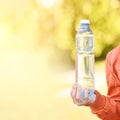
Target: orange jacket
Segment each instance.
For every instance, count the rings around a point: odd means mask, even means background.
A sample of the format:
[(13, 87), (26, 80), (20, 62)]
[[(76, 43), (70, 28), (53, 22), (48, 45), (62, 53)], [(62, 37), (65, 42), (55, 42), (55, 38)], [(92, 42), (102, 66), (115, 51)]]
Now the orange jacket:
[(97, 91), (95, 91), (96, 97), (96, 101), (90, 106), (92, 113), (96, 114), (97, 116), (103, 120), (120, 120), (120, 46), (119, 46), (115, 48), (109, 52), (106, 58), (106, 77), (108, 89), (108, 93), (107, 96), (102, 95)]

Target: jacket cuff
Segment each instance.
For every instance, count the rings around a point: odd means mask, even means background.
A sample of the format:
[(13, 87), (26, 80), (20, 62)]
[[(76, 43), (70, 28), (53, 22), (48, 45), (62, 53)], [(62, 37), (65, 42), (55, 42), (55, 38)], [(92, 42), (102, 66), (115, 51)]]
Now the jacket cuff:
[(100, 110), (104, 108), (105, 106), (105, 101), (106, 103), (105, 96), (101, 95), (98, 91), (94, 90), (96, 91), (94, 92), (96, 96), (96, 100), (95, 101), (90, 107), (93, 113), (95, 113)]

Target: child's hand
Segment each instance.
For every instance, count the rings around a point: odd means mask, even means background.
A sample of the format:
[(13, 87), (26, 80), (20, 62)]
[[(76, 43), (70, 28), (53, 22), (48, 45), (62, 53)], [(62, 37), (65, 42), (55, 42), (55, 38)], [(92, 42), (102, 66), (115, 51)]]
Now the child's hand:
[(95, 96), (94, 91), (91, 90), (90, 92), (90, 89), (81, 87), (78, 83), (76, 83), (74, 84), (73, 85), (71, 92), (71, 96), (74, 103), (79, 106), (83, 105), (88, 106), (92, 104), (95, 100), (96, 98), (96, 94)]

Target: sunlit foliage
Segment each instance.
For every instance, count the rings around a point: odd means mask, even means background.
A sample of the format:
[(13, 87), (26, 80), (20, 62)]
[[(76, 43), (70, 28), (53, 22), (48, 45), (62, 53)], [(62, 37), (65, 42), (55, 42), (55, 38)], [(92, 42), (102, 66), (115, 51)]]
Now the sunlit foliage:
[(7, 49), (28, 49), (37, 50), (42, 47), (46, 46), (53, 50), (52, 58), (52, 61), (57, 60), (62, 61), (60, 62), (74, 63), (75, 59), (75, 35), (79, 26), (79, 21), (82, 19), (89, 19), (91, 22), (91, 28), (95, 35), (95, 55), (97, 59), (104, 59), (109, 50), (120, 44), (119, 40), (120, 36), (119, 32), (120, 30), (120, 0), (103, 0), (105, 1), (97, 0), (41, 0), (12, 0), (11, 1), (5, 0), (0, 0), (0, 37), (0, 50)]
[(105, 1), (97, 0), (79, 0), (81, 1), (75, 0), (71, 0), (73, 1), (68, 0), (64, 0), (62, 6), (61, 4), (61, 9), (57, 9), (55, 12), (57, 11), (56, 16), (55, 18), (57, 19), (56, 34), (57, 35), (56, 46), (60, 49), (68, 52), (69, 53), (70, 52), (71, 59), (74, 61), (75, 57), (75, 36), (76, 32), (79, 27), (79, 21), (82, 19), (89, 19), (91, 22), (91, 28), (93, 31), (95, 35), (95, 54), (96, 58), (101, 59), (105, 59), (105, 57), (109, 50), (110, 50), (119, 44), (120, 32), (119, 34), (120, 28), (120, 15), (119, 17), (120, 9), (120, 1), (118, 0), (103, 0)]

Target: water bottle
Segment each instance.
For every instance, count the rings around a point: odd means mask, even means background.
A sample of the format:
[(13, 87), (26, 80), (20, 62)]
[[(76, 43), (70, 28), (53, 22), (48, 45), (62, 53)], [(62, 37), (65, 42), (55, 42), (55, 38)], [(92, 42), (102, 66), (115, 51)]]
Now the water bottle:
[[(81, 20), (80, 23), (80, 27), (78, 31), (77, 30), (76, 39), (76, 82), (78, 82), (81, 87), (82, 85), (82, 88), (87, 88), (89, 91), (90, 96), (88, 96), (92, 98), (94, 94), (94, 35), (92, 31), (89, 26), (90, 22), (89, 20)], [(84, 98), (84, 95), (83, 96)]]

